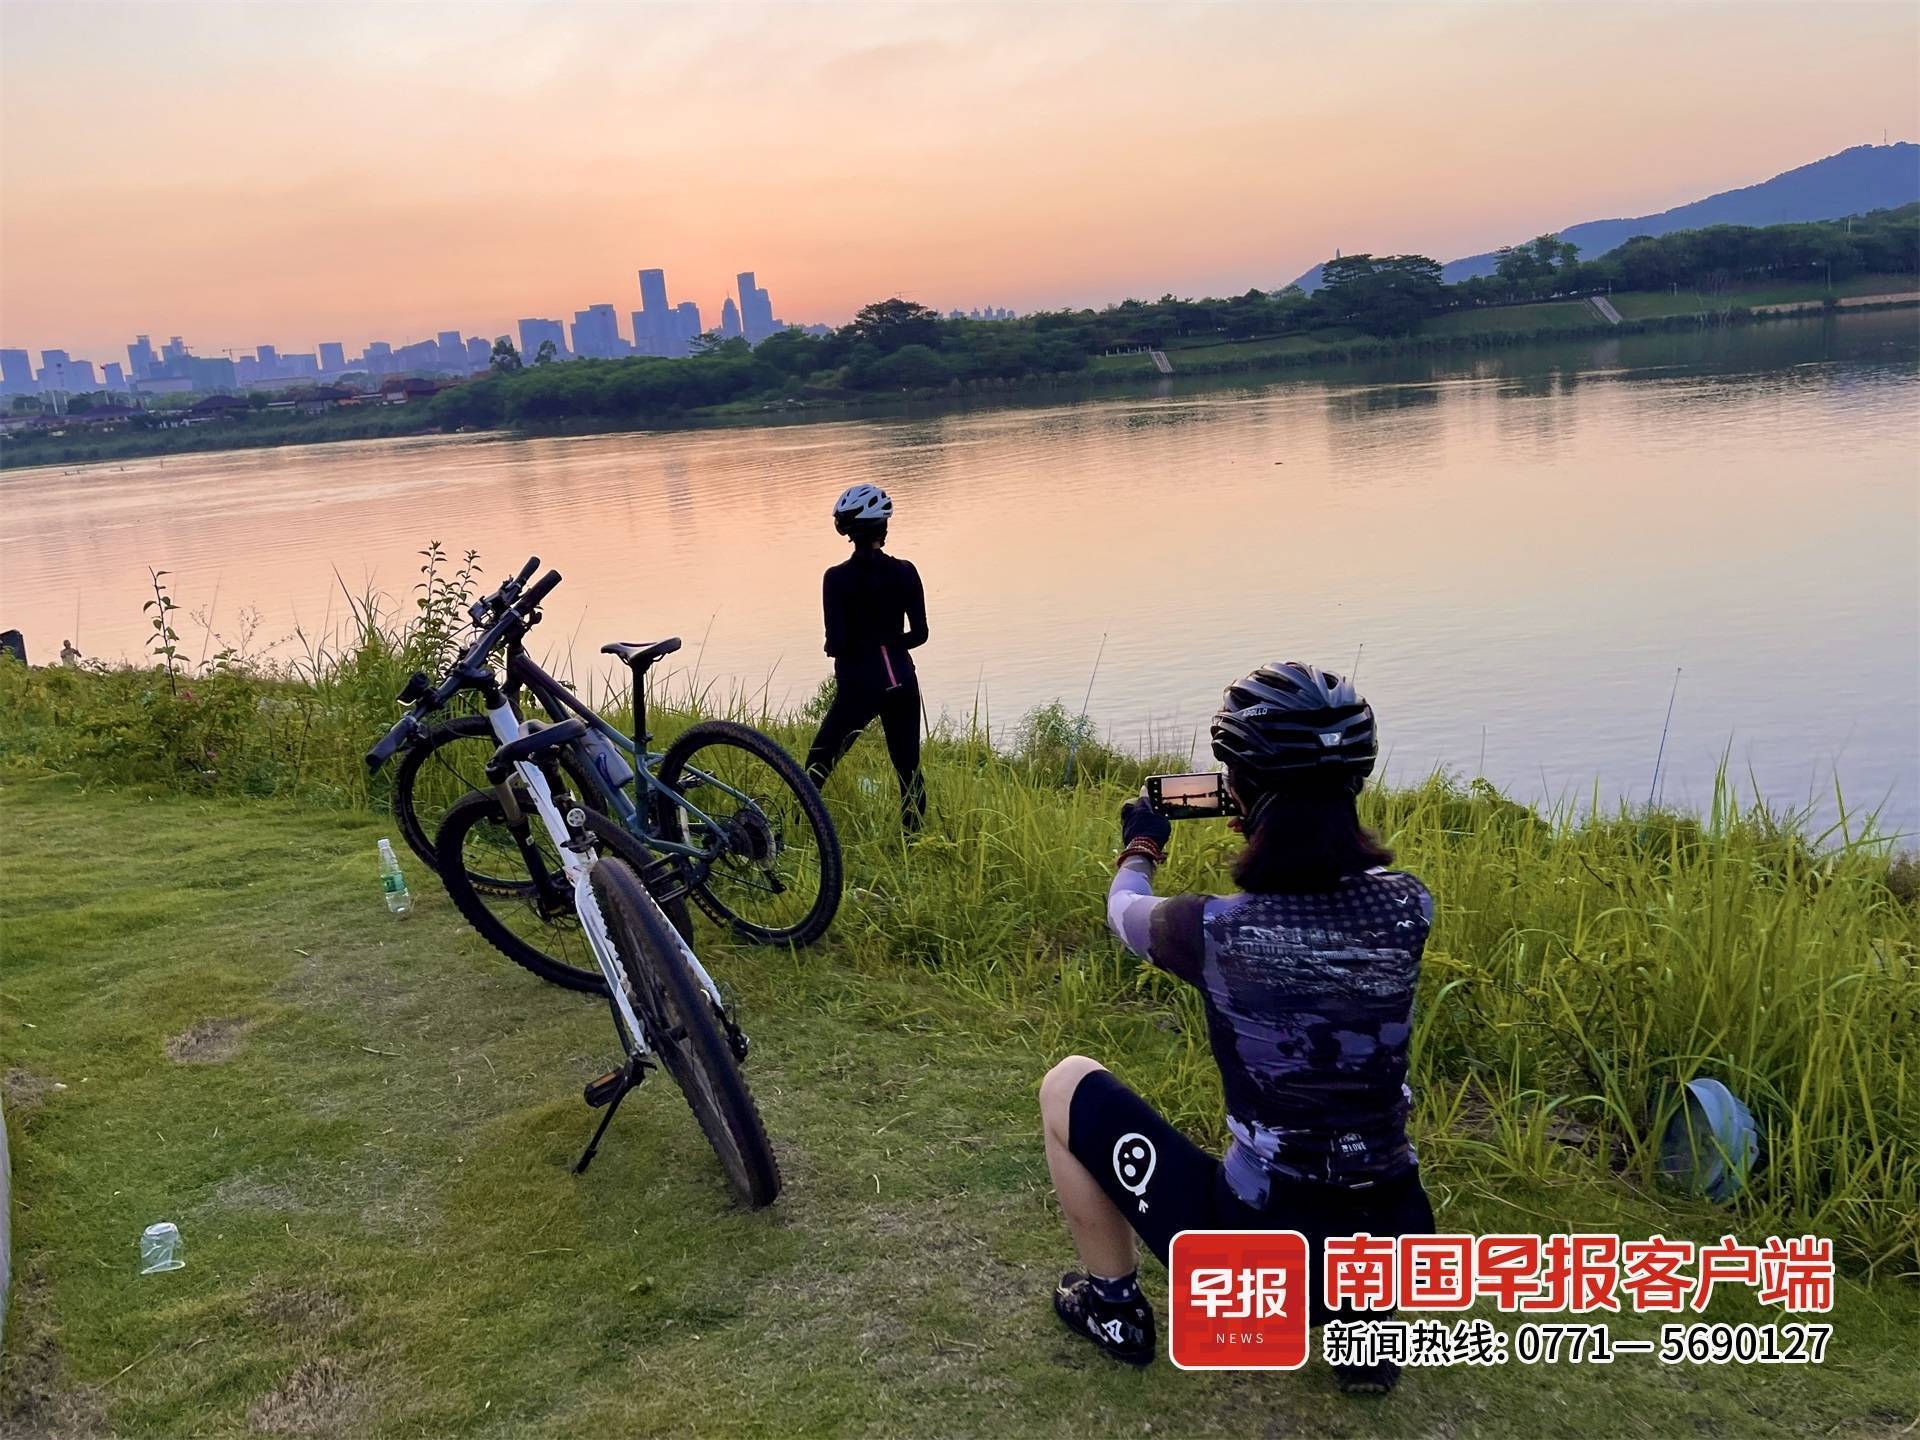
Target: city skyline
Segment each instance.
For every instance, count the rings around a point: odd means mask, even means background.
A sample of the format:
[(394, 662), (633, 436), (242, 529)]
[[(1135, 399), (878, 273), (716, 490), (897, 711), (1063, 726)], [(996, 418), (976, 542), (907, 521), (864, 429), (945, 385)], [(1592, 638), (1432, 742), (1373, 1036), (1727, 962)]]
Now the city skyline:
[[(489, 368), (494, 344), (503, 338), (513, 344), (525, 364), (536, 361), (544, 344), (552, 343), (554, 359), (684, 358), (694, 353), (696, 339), (704, 333), (696, 301), (669, 302), (663, 268), (637, 271), (642, 308), (630, 312), (631, 339), (621, 333), (617, 305), (601, 301), (574, 312), (572, 323), (527, 316), (493, 337), (442, 328), (429, 339), (395, 345), (370, 338), (357, 355), (349, 355), (345, 341), (321, 341), (308, 351), (282, 351), (277, 343), (256, 342), (249, 354), (236, 347), (223, 347), (215, 355), (194, 355), (192, 345), (176, 334), (157, 352), (147, 332), (125, 345), (127, 364), (94, 361), (58, 347), (42, 348), (40, 366), (33, 366), (29, 347), (0, 347), (0, 395), (75, 394), (105, 389), (163, 393), (317, 381), (360, 372), (376, 377), (406, 374), (474, 374)], [(769, 291), (754, 283), (755, 271), (735, 277), (752, 300), (754, 323), (746, 338), (755, 344), (788, 326), (773, 315)], [(723, 304), (721, 338), (736, 338), (744, 333), (731, 294)]]
[[(1174, 294), (1229, 294), (1280, 283), (1338, 249), (1467, 255), (1584, 218), (1653, 212), (1894, 131), (1910, 134), (1920, 102), (1920, 43), (1909, 6), (1749, 7), (1731, 21), (1713, 6), (1294, 5), (1128, 8), (1126, 25), (1087, 26), (1083, 9), (1049, 6), (368, 6), (34, 5), (0, 9), (1, 312), (8, 343), (102, 357), (142, 330), (197, 335), (209, 352), (301, 337), (432, 336), (453, 317), (486, 335), (611, 299), (634, 254), (698, 284), (709, 319), (734, 255), (778, 278), (786, 317), (835, 320), (886, 294), (912, 295), (943, 311), (985, 297), (1024, 311)], [(1642, 79), (1632, 108), (1617, 105), (1617, 75)], [(76, 104), (102, 122), (75, 126)]]

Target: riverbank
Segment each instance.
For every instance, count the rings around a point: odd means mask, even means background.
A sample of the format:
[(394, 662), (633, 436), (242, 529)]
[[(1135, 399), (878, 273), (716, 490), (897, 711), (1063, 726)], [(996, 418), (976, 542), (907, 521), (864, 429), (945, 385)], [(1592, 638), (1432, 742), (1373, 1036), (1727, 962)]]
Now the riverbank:
[[(1221, 1144), (1218, 1091), (1193, 995), (1127, 959), (1104, 935), (1100, 912), (1116, 808), (1142, 767), (1095, 745), (1081, 749), (1076, 786), (1059, 783), (1072, 721), (1056, 711), (1003, 738), (947, 734), (928, 747), (935, 831), (903, 850), (876, 742), (858, 746), (826, 792), (846, 844), (850, 892), (828, 941), (800, 956), (741, 948), (702, 923), (700, 950), (735, 993), (756, 1046), (748, 1069), (789, 1183), (769, 1213), (734, 1211), (683, 1103), (658, 1081), (627, 1105), (588, 1177), (568, 1173), (592, 1121), (577, 1092), (608, 1061), (605, 1014), (514, 969), (465, 929), (429, 876), (408, 864), (419, 908), (396, 924), (377, 895), (373, 841), (392, 830), (357, 758), (405, 656), (375, 646), (308, 687), (226, 672), (194, 677), (177, 696), (161, 673), (0, 670), (0, 805), (5, 807), (7, 1002), (0, 1010), (18, 1195), (16, 1296), (0, 1383), (0, 1417), (29, 1432), (554, 1434), (635, 1433), (1244, 1434), (1249, 1407), (1288, 1433), (1545, 1435), (1600, 1409), (1643, 1433), (1868, 1433), (1920, 1414), (1920, 1382), (1904, 1359), (1920, 1310), (1910, 1278), (1920, 1258), (1920, 1109), (1909, 1085), (1920, 996), (1915, 877), (1872, 846), (1817, 855), (1763, 815), (1553, 817), (1450, 783), (1367, 794), (1367, 816), (1439, 898), (1414, 1039), (1415, 1135), (1443, 1227), (1455, 1231), (1833, 1235), (1842, 1262), (1829, 1360), (1819, 1368), (1619, 1364), (1417, 1372), (1389, 1405), (1357, 1408), (1317, 1365), (1293, 1377), (1119, 1372), (1056, 1328), (1046, 1293), (1069, 1258), (1034, 1131), (1033, 1087), (1049, 1062), (1075, 1050), (1099, 1055), (1206, 1144)], [(1766, 1156), (1746, 1195), (1721, 1209), (1658, 1182), (1652, 1145), (1676, 1081), (1719, 1076), (1754, 1107)], [(1217, 826), (1182, 826), (1166, 886), (1218, 885), (1232, 840)], [(134, 1237), (161, 1217), (182, 1226), (188, 1268), (136, 1278)], [(1661, 1316), (1616, 1320), (1616, 1335), (1653, 1338)], [(1770, 1318), (1731, 1295), (1707, 1319)], [(791, 748), (805, 739), (798, 720), (768, 722)]]
[[(973, 407), (1052, 401), (1073, 394), (1101, 394), (1167, 378), (1144, 351), (1087, 356), (1082, 368), (1056, 374), (977, 380), (917, 389), (867, 390), (769, 380), (762, 390), (743, 378), (738, 397), (708, 404), (651, 404), (637, 388), (632, 403), (614, 398), (628, 367), (666, 367), (704, 362), (591, 362), (608, 397), (583, 413), (520, 421), (503, 430), (459, 420), (452, 402), (420, 401), (315, 414), (260, 411), (185, 428), (48, 433), (0, 438), (0, 469), (95, 464), (151, 457), (453, 433), (504, 433), (528, 437), (800, 422), (955, 406)], [(1813, 286), (1778, 286), (1744, 293), (1715, 310), (1698, 294), (1621, 293), (1611, 297), (1622, 319), (1616, 324), (1585, 299), (1460, 310), (1432, 317), (1412, 336), (1379, 339), (1340, 326), (1266, 339), (1226, 341), (1194, 337), (1166, 342), (1175, 378), (1264, 372), (1324, 370), (1388, 360), (1462, 353), (1799, 318), (1828, 308)], [(1886, 277), (1861, 277), (1834, 297), (1833, 309), (1850, 313), (1920, 306), (1920, 295), (1885, 291)]]

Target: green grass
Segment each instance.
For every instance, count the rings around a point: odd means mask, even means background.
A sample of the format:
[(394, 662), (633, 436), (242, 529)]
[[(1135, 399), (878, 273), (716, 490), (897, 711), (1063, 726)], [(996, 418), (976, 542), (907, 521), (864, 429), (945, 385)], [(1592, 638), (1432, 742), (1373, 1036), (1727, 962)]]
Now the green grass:
[[(0, 660), (0, 856), (6, 875), (0, 1015), (15, 1134), (19, 1276), (0, 1391), (0, 1427), (147, 1432), (609, 1433), (1245, 1433), (1249, 1422), (1312, 1433), (1568, 1433), (1599, 1412), (1640, 1433), (1866, 1431), (1905, 1424), (1920, 1397), (1900, 1353), (1920, 1319), (1920, 883), (1862, 819), (1818, 837), (1721, 789), (1709, 815), (1540, 813), (1447, 779), (1364, 796), (1365, 814), (1439, 898), (1414, 1034), (1415, 1137), (1446, 1228), (1832, 1235), (1846, 1272), (1833, 1362), (1817, 1372), (1611, 1370), (1420, 1375), (1390, 1406), (1353, 1408), (1316, 1371), (1286, 1380), (1116, 1373), (1054, 1331), (1045, 1291), (1068, 1257), (1040, 1158), (1032, 1092), (1047, 1064), (1073, 1050), (1100, 1055), (1199, 1140), (1222, 1143), (1220, 1095), (1195, 995), (1125, 957), (1104, 933), (1101, 911), (1118, 806), (1145, 764), (1085, 742), (1073, 787), (1060, 784), (1076, 721), (1056, 705), (1008, 733), (942, 732), (927, 747), (935, 830), (904, 850), (879, 745), (860, 745), (827, 791), (847, 849), (850, 891), (828, 943), (800, 957), (739, 950), (705, 929), (701, 951), (738, 994), (757, 1044), (750, 1072), (791, 1185), (770, 1215), (735, 1213), (679, 1099), (658, 1079), (629, 1106), (588, 1178), (566, 1170), (590, 1128), (578, 1086), (613, 1058), (605, 1015), (512, 969), (466, 932), (416, 865), (417, 916), (395, 925), (379, 905), (372, 859), (385, 795), (359, 762), (409, 668), (437, 668), (464, 595), (435, 546), (427, 609), (406, 622), (369, 596), (356, 634), (319, 637), (284, 664), (227, 656), (206, 672), (33, 670)], [(1755, 1109), (1767, 1161), (1737, 1205), (1718, 1211), (1659, 1184), (1654, 1145), (1682, 1081), (1720, 1076)], [(1178, 834), (1166, 887), (1222, 888), (1232, 837), (1205, 825)], [(709, 693), (653, 716), (662, 743), (701, 709), (739, 714), (801, 748), (808, 721)], [(134, 1278), (134, 1236), (159, 1217), (181, 1223), (192, 1260), (175, 1276)]]
[(1514, 333), (1550, 336), (1555, 333), (1590, 331), (1603, 322), (1595, 310), (1582, 299), (1503, 306), (1480, 310), (1459, 311), (1435, 317), (1423, 324), (1420, 334), (1437, 338)]
[(1694, 291), (1623, 292), (1610, 297), (1623, 318), (1630, 321), (1699, 314), (1731, 304), (1749, 308), (1775, 304), (1820, 302), (1830, 294), (1841, 298), (1884, 294), (1910, 296), (1915, 292), (1914, 276), (1869, 274), (1834, 281), (1831, 288), (1819, 281), (1736, 287), (1722, 297), (1708, 298)]
[[(835, 944), (802, 956), (735, 950), (703, 928), (702, 948), (739, 997), (757, 1046), (748, 1070), (788, 1176), (788, 1193), (758, 1216), (732, 1209), (684, 1104), (658, 1077), (629, 1102), (586, 1178), (567, 1169), (591, 1126), (577, 1087), (611, 1057), (605, 1014), (512, 968), (469, 934), (416, 865), (417, 913), (397, 923), (381, 907), (372, 859), (384, 822), (366, 814), (15, 779), (0, 789), (7, 888), (3, 1035), (14, 1128), (18, 1273), (0, 1392), (0, 1428), (58, 1433), (727, 1434), (1311, 1434), (1892, 1433), (1920, 1410), (1909, 1346), (1920, 1308), (1908, 1285), (1842, 1282), (1831, 1359), (1819, 1370), (1579, 1369), (1419, 1372), (1384, 1405), (1344, 1400), (1319, 1368), (1280, 1377), (1121, 1372), (1057, 1330), (1045, 1295), (1070, 1255), (1048, 1192), (1032, 1104), (1038, 1073), (1058, 1054), (1087, 1049), (1176, 1111), (1193, 1089), (1191, 1014), (1158, 988), (1099, 996), (1116, 975), (1110, 952), (1042, 968), (950, 953), (912, 918), (915, 892), (945, 898), (956, 848), (941, 845), (880, 865), (879, 817), (852, 805), (855, 891)], [(1750, 1223), (1636, 1186), (1542, 1134), (1543, 1165), (1515, 1165), (1496, 1120), (1468, 1122), (1427, 1097), (1419, 1134), (1443, 1226), (1469, 1230), (1580, 1227), (1712, 1237)], [(171, 1275), (136, 1276), (135, 1236), (159, 1217), (180, 1223), (190, 1263)], [(1095, 861), (1063, 874), (1084, 932), (1097, 926)]]

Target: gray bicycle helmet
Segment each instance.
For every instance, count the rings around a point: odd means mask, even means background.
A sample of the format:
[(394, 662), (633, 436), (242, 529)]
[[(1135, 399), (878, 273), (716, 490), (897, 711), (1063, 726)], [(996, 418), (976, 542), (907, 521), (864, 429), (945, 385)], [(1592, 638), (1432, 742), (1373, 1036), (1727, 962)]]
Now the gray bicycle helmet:
[(1356, 790), (1375, 767), (1378, 749), (1374, 714), (1349, 681), (1334, 673), (1296, 662), (1267, 664), (1229, 686), (1210, 727), (1213, 754), (1233, 772), (1256, 784), (1311, 771), (1347, 776)]
[(844, 536), (867, 533), (885, 525), (893, 513), (893, 504), (886, 492), (875, 485), (862, 483), (851, 487), (842, 493), (835, 502), (833, 515), (836, 531)]

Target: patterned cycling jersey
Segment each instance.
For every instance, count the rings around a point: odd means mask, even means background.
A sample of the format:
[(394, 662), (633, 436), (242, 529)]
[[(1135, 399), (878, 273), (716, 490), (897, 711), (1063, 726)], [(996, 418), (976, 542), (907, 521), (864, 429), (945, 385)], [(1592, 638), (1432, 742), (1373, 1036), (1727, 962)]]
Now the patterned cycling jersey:
[(1403, 1174), (1417, 1163), (1404, 1128), (1412, 1099), (1405, 1083), (1414, 989), (1432, 914), (1432, 900), (1418, 880), (1401, 872), (1373, 871), (1348, 877), (1325, 893), (1151, 896), (1149, 866), (1130, 861), (1116, 877), (1109, 901), (1109, 921), (1128, 947), (1201, 990), (1234, 1141), (1224, 1160), (1226, 1179), (1243, 1202), (1262, 1205), (1275, 1178), (1357, 1187)]

